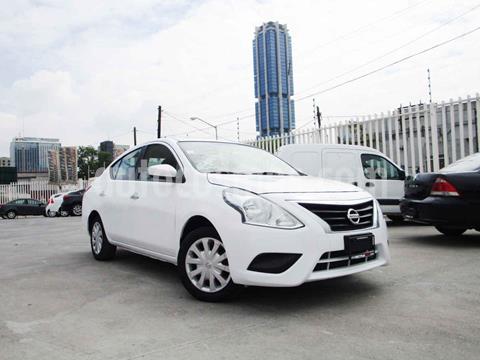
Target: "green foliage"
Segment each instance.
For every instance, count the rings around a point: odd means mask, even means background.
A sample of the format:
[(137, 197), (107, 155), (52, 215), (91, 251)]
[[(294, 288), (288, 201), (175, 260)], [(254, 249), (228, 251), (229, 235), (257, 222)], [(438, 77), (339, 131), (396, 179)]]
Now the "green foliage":
[(108, 166), (112, 160), (112, 154), (104, 152), (99, 152), (94, 148), (90, 146), (85, 147), (81, 146), (78, 149), (78, 158), (79, 178), (87, 179), (95, 176), (97, 169), (104, 166)]

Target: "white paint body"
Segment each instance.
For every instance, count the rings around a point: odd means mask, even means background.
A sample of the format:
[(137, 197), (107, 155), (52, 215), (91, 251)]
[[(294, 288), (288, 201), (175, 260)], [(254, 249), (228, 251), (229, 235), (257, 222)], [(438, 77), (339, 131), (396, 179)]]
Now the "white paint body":
[[(98, 212), (103, 222), (108, 240), (113, 244), (137, 253), (176, 264), (183, 230), (188, 220), (195, 216), (202, 216), (211, 222), (220, 236), (228, 256), (229, 266), (232, 279), (236, 284), (267, 286), (296, 286), (305, 282), (353, 274), (387, 264), (390, 260), (386, 225), (377, 203), (374, 201), (378, 222), (371, 228), (352, 231), (332, 232), (327, 223), (311, 212), (296, 203), (307, 202), (334, 204), (352, 204), (372, 200), (371, 194), (353, 186), (334, 181), (307, 176), (235, 175), (201, 173), (192, 166), (175, 139), (162, 139), (151, 143), (163, 144), (171, 149), (183, 171), (185, 179), (184, 183), (112, 180), (109, 167), (93, 184), (83, 197), (83, 223), (87, 230), (89, 215), (94, 211)], [(303, 223), (303, 227), (291, 230), (243, 224), (240, 214), (223, 200), (223, 190), (229, 187), (241, 188), (260, 195), (285, 209)], [(352, 266), (324, 271), (312, 271), (326, 251), (344, 250), (344, 235), (373, 233), (378, 254), (375, 260)], [(246, 270), (257, 254), (272, 253), (297, 253), (302, 255), (294, 265), (280, 274), (262, 273)]]
[(56, 214), (58, 213), (63, 202), (63, 193), (59, 193), (61, 194), (55, 194), (51, 196), (45, 210), (46, 215), (50, 214), (48, 213), (50, 212)]
[(279, 148), (277, 156), (287, 162), (300, 171), (312, 176), (317, 176), (322, 178), (335, 180), (355, 185), (368, 192), (379, 201), (381, 207), (384, 214), (391, 215), (401, 215), (399, 204), (400, 199), (404, 197), (404, 180), (396, 179), (383, 179), (367, 178), (362, 163), (362, 154), (378, 156), (386, 160), (399, 170), (402, 169), (385, 155), (379, 151), (368, 147), (352, 145), (322, 144), (293, 144), (283, 146)]

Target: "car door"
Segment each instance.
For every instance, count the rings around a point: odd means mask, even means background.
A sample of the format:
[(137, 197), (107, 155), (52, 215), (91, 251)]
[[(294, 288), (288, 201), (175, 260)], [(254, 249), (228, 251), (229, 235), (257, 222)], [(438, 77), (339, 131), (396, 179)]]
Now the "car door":
[(15, 201), (14, 207), (17, 212), (17, 215), (32, 215), (28, 212), (32, 211), (30, 209), (30, 207), (28, 204), (28, 200), (26, 199), (19, 199)]
[(386, 158), (380, 155), (371, 153), (361, 153), (361, 159), (363, 174), (363, 178), (360, 186), (373, 195), (378, 201), (381, 206), (384, 213), (399, 213), (399, 201), (404, 195), (404, 187), (405, 173), (390, 161)]
[(42, 215), (43, 213), (44, 207), (41, 205), (43, 205), (40, 201), (33, 199), (29, 199), (27, 200), (28, 204), (28, 209), (29, 215)]
[(137, 228), (134, 219), (134, 214), (138, 211), (137, 204), (134, 200), (137, 192), (137, 184), (139, 163), (144, 147), (132, 151), (125, 156), (112, 166), (110, 174), (107, 174), (107, 178), (99, 195), (102, 199), (100, 212), (107, 235), (111, 240), (129, 245), (136, 246), (140, 245), (136, 240), (138, 237), (134, 235)]
[[(175, 251), (178, 239), (175, 238), (175, 223), (177, 196), (178, 186), (182, 186), (183, 177), (182, 170), (176, 157), (173, 152), (167, 145), (161, 144), (152, 144), (147, 146), (142, 158), (137, 186), (137, 196), (133, 201), (136, 211), (132, 213), (133, 225), (135, 232), (136, 242), (140, 244), (144, 249), (169, 256), (175, 256)], [(167, 164), (172, 166), (177, 169), (178, 173), (177, 179), (155, 178), (148, 174), (148, 167), (160, 164)]]

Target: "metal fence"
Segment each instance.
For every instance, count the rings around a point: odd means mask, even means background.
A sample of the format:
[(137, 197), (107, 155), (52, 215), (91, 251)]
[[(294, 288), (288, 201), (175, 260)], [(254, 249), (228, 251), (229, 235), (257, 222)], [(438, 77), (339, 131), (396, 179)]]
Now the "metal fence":
[(51, 195), (61, 192), (66, 192), (84, 188), (83, 180), (76, 184), (60, 185), (50, 184), (44, 181), (29, 181), (27, 182), (12, 183), (8, 185), (0, 185), (0, 204), (4, 204), (10, 201), (21, 198), (31, 198), (47, 202)]
[(288, 144), (340, 144), (361, 145), (374, 148), (384, 153), (393, 160), (410, 174), (435, 171), (461, 158), (479, 151), (480, 147), (480, 96), (477, 92), (475, 97), (469, 97), (438, 103), (413, 105), (399, 108), (394, 111), (366, 117), (351, 119), (347, 121), (323, 126), (319, 129), (310, 129), (300, 130), (281, 136), (261, 137), (246, 143), (274, 153), (280, 146)]

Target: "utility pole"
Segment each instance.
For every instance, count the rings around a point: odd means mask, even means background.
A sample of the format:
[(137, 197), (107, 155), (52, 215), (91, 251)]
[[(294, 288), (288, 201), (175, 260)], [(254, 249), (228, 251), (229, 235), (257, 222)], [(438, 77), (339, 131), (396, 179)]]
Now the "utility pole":
[(135, 125), (133, 129), (134, 141), (134, 146), (138, 145), (137, 144), (137, 131)]
[(430, 70), (428, 67), (427, 71), (428, 75), (428, 83), (429, 95), (430, 103), (432, 103), (432, 99), (431, 82)]
[(318, 127), (319, 130), (321, 127), (322, 115), (320, 111), (318, 106), (316, 106), (316, 116)]
[(239, 122), (239, 117), (237, 117), (237, 141), (240, 142), (240, 137)]
[(157, 138), (161, 138), (161, 119), (162, 107), (160, 106), (158, 106), (158, 115), (157, 132)]

